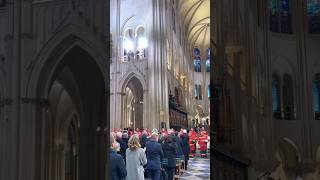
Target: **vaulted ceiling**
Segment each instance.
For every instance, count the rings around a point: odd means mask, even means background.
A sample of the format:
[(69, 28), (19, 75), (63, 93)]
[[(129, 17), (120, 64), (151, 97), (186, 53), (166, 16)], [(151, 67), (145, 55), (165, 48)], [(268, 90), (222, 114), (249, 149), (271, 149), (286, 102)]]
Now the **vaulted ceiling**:
[(189, 43), (191, 47), (196, 46), (201, 47), (199, 48), (203, 50), (209, 47), (210, 47), (210, 0), (180, 0), (178, 9), (180, 14), (180, 17), (182, 17), (182, 24), (185, 26), (186, 32), (185, 32)]

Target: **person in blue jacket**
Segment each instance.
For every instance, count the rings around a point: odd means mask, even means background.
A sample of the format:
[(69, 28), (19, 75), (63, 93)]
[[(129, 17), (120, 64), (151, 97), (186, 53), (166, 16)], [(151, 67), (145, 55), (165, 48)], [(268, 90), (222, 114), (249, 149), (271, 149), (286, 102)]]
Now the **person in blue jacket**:
[(152, 133), (152, 134), (149, 141), (146, 143), (146, 147), (147, 165), (147, 172), (148, 178), (150, 178), (153, 180), (160, 180), (161, 168), (161, 161), (163, 157), (163, 152), (162, 147), (160, 143), (158, 143), (158, 138), (159, 138), (157, 133)]
[(126, 177), (127, 175), (127, 171), (126, 169), (124, 160), (122, 156), (116, 152), (116, 148), (118, 148), (119, 144), (115, 141), (114, 137), (110, 134), (110, 142), (111, 146), (110, 155), (110, 162), (113, 162), (109, 164), (109, 168), (110, 178), (112, 180), (120, 180)]

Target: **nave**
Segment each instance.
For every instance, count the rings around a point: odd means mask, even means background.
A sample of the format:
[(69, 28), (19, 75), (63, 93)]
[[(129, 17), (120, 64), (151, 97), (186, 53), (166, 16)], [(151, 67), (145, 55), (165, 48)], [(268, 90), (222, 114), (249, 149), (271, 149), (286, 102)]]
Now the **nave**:
[(210, 157), (206, 158), (202, 158), (198, 156), (197, 156), (193, 158), (190, 158), (189, 163), (189, 169), (184, 173), (180, 179), (183, 180), (209, 180), (210, 178)]

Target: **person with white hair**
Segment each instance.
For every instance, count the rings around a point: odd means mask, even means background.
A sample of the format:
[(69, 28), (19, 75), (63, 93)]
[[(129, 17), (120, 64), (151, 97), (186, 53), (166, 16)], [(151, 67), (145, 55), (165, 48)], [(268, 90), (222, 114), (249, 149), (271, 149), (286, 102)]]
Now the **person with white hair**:
[(123, 158), (116, 152), (119, 145), (115, 140), (112, 134), (110, 134), (110, 155), (109, 153), (110, 158), (110, 162), (113, 162), (109, 165), (110, 179), (113, 180), (120, 180), (126, 177), (127, 176), (127, 172)]
[(120, 149), (118, 153), (123, 157), (124, 160), (126, 158), (125, 154), (126, 148), (127, 150), (127, 145), (125, 143), (122, 138), (122, 133), (123, 132), (119, 131), (115, 134), (116, 136), (116, 140), (119, 144), (120, 145)]
[(146, 145), (147, 164), (147, 177), (152, 179), (153, 180), (160, 180), (161, 168), (161, 161), (164, 155), (163, 152), (162, 147), (158, 141), (159, 136), (158, 133), (154, 132), (153, 132), (149, 140)]

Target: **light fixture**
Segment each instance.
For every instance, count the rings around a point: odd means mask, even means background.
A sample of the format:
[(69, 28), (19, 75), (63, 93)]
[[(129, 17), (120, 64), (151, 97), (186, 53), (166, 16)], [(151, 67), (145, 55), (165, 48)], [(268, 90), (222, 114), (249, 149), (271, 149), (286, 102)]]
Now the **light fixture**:
[(147, 48), (148, 44), (147, 39), (144, 37), (140, 37), (138, 41), (138, 44), (139, 48), (143, 49)]
[(133, 44), (131, 40), (125, 39), (124, 42), (124, 49), (128, 51), (132, 51), (134, 47), (133, 48)]

